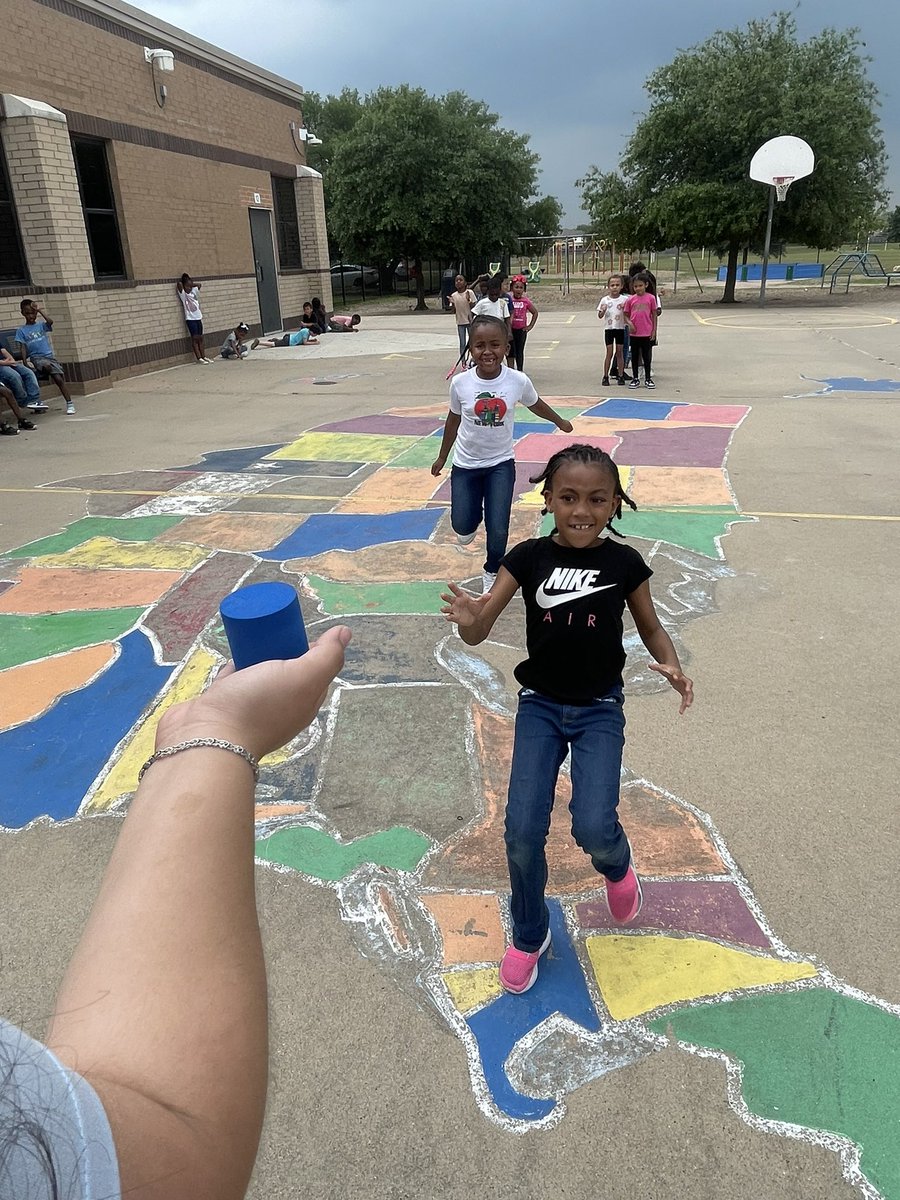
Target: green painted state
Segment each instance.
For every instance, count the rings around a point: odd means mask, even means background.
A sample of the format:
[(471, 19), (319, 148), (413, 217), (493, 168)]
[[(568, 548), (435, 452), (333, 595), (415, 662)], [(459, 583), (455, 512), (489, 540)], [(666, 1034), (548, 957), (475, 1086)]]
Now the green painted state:
[[(441, 441), (440, 437), (427, 436), (418, 441), (393, 459), (387, 464), (391, 467), (408, 467), (419, 468), (430, 467), (436, 458), (440, 449)], [(453, 456), (452, 450), (444, 470), (445, 475), (452, 463)]]
[(34, 615), (0, 614), (0, 670), (86, 646), (118, 639), (138, 621), (146, 610), (143, 606), (94, 611), (76, 611), (63, 613)]
[(860, 1146), (860, 1166), (872, 1185), (888, 1200), (900, 1200), (900, 1087), (900, 1019), (879, 1007), (830, 990), (817, 988), (793, 993), (768, 993), (743, 997), (728, 1003), (699, 1005), (650, 1022), (650, 1027), (663, 1035), (670, 1029), (678, 1039), (702, 1047), (722, 1051), (744, 1064), (742, 1090), (749, 1109), (761, 1117), (839, 1134)]
[(323, 831), (305, 826), (296, 826), (280, 830), (256, 842), (256, 855), (260, 860), (281, 864), (324, 881), (341, 881), (364, 862), (408, 872), (412, 872), (431, 847), (431, 841), (415, 831), (399, 826), (342, 844)]
[(132, 518), (85, 517), (74, 522), (61, 533), (40, 539), (4, 553), (4, 557), (20, 558), (62, 553), (97, 536), (106, 536), (120, 541), (137, 542), (147, 542), (183, 520), (183, 515), (169, 516), (160, 515)]
[(444, 581), (422, 582), (389, 582), (374, 584), (351, 584), (335, 583), (317, 576), (310, 576), (307, 581), (319, 598), (327, 615), (342, 615), (352, 613), (378, 612), (385, 613), (438, 615), (441, 606), (440, 591), (447, 588)]
[[(516, 424), (525, 423), (534, 423), (547, 427), (547, 432), (551, 431), (545, 418), (540, 417), (524, 405), (517, 405), (514, 418)], [(583, 414), (586, 408), (590, 408), (598, 402), (594, 401), (583, 406), (557, 406), (547, 399), (548, 405), (563, 418), (572, 421)]]
[[(614, 523), (624, 536), (654, 541), (661, 541), (693, 551), (710, 558), (722, 558), (715, 539), (727, 534), (732, 524), (753, 521), (751, 517), (742, 517), (732, 506), (715, 506), (685, 510), (644, 508), (635, 513), (625, 506), (621, 520)], [(541, 534), (549, 533), (553, 527), (553, 518), (549, 515), (542, 521)]]

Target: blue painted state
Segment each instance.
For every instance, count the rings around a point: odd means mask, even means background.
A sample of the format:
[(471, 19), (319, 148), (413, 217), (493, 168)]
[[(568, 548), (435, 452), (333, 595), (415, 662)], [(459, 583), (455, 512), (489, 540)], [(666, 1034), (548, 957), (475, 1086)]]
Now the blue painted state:
[(155, 664), (152, 643), (141, 630), (135, 630), (121, 639), (121, 651), (115, 662), (92, 683), (62, 698), (43, 715), (30, 722), (0, 734), (0, 825), (18, 829), (43, 814), (60, 821), (75, 815), (87, 791), (115, 748), (166, 682), (175, 667)]
[(314, 514), (309, 516), (298, 529), (271, 549), (256, 552), (259, 558), (277, 561), (313, 556), (332, 550), (353, 550), (399, 541), (425, 541), (431, 536), (444, 513), (443, 509), (431, 510), (415, 510), (384, 514), (349, 513), (345, 514)]
[(815, 379), (803, 376), (804, 380), (808, 378), (825, 385), (825, 392), (832, 391), (865, 392), (878, 392), (885, 393), (900, 392), (900, 380), (881, 379), (869, 380), (857, 377), (840, 377), (821, 379)]
[(526, 1096), (513, 1088), (504, 1069), (504, 1064), (514, 1046), (526, 1035), (554, 1013), (560, 1013), (591, 1032), (599, 1031), (601, 1024), (586, 984), (582, 967), (570, 939), (562, 909), (558, 901), (548, 900), (552, 938), (551, 947), (541, 960), (538, 979), (532, 989), (521, 995), (504, 994), (469, 1018), (467, 1022), (477, 1041), (485, 1079), (495, 1105), (502, 1113), (519, 1120), (539, 1120), (549, 1115), (556, 1106), (556, 1101)]
[(632, 419), (664, 421), (674, 408), (681, 406), (682, 402), (675, 403), (630, 399), (623, 397), (603, 401), (599, 404), (585, 411), (581, 416), (621, 419)]

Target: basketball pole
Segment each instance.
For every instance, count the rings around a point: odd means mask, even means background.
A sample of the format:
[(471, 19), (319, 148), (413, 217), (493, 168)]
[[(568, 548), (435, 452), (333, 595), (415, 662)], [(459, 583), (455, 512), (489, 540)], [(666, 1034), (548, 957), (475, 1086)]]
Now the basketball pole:
[(761, 283), (758, 304), (764, 306), (765, 300), (768, 265), (770, 252), (773, 217), (776, 188), (773, 183), (770, 186), (767, 223), (763, 259), (761, 270)]

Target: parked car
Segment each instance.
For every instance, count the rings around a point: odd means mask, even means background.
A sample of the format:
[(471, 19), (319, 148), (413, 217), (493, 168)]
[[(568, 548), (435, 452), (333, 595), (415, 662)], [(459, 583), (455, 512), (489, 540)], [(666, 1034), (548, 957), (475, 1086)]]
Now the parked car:
[(340, 281), (342, 276), (345, 286), (354, 287), (359, 287), (363, 284), (367, 287), (377, 286), (379, 281), (379, 272), (373, 267), (345, 263), (335, 265), (331, 267), (332, 282)]

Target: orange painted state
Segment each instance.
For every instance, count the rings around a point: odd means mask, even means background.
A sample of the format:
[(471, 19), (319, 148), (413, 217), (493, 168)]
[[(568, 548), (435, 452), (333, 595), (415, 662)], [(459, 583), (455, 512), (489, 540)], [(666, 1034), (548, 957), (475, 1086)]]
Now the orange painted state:
[(36, 568), (25, 567), (20, 570), (18, 582), (0, 595), (0, 613), (36, 614), (86, 610), (92, 611), (153, 604), (184, 576), (181, 571), (161, 570)]
[[(430, 861), (423, 874), (424, 886), (488, 888), (506, 892), (509, 886), (503, 834), (506, 799), (514, 729), (513, 722), (473, 704), (476, 745), (481, 770), (485, 814), (440, 850)], [(675, 876), (720, 875), (727, 871), (709, 833), (694, 814), (644, 783), (624, 786), (619, 808), (621, 822), (631, 840), (638, 872), (651, 876)], [(604, 886), (604, 878), (595, 871), (589, 858), (573, 840), (568, 805), (572, 794), (569, 777), (560, 775), (546, 848), (549, 872), (548, 895), (580, 895)]]
[(61, 655), (22, 665), (0, 672), (0, 730), (34, 719), (51, 706), (59, 697), (82, 687), (114, 660), (116, 649), (113, 643), (104, 643), (79, 649)]
[(442, 894), (424, 894), (420, 897), (434, 917), (440, 931), (443, 945), (443, 962), (445, 966), (497, 961), (502, 957), (505, 947), (505, 936), (500, 916), (499, 901), (496, 895), (482, 895), (446, 893)]
[(187, 517), (155, 539), (158, 542), (185, 542), (218, 549), (242, 552), (269, 549), (294, 531), (305, 519), (304, 515), (214, 513)]

